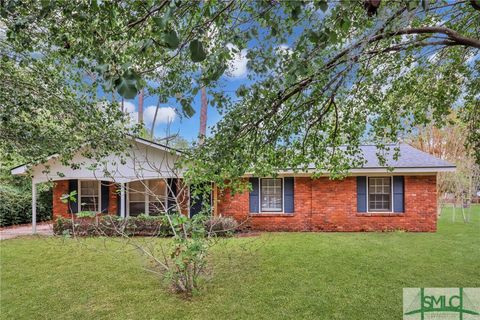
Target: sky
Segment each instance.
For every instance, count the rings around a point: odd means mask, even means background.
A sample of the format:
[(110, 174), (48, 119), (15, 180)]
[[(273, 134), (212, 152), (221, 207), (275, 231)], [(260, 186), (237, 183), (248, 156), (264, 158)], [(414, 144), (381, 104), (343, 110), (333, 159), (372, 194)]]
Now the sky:
[[(190, 118), (183, 117), (177, 112), (181, 110), (177, 105), (169, 104), (162, 104), (157, 117), (156, 126), (154, 132), (155, 137), (160, 138), (171, 135), (178, 134), (189, 141), (195, 141), (198, 137), (200, 122), (200, 91), (195, 98), (192, 106), (195, 110), (194, 116)], [(235, 92), (241, 84), (246, 84), (247, 86), (253, 82), (247, 78), (248, 71), (247, 64), (247, 48), (237, 54), (226, 73), (222, 76), (221, 80), (225, 93), (235, 99), (236, 97)], [(157, 96), (149, 96), (144, 98), (144, 122), (148, 130), (150, 130), (156, 107), (157, 100)], [(215, 108), (209, 105), (207, 119), (207, 137), (210, 133), (212, 128), (222, 117)], [(125, 103), (127, 111), (131, 113), (132, 120), (137, 122), (137, 117), (136, 113), (138, 105), (138, 95), (137, 98), (129, 101)], [(290, 50), (290, 45), (302, 28), (299, 26), (294, 32), (287, 44), (280, 45), (281, 50)], [(466, 63), (471, 65), (480, 59), (480, 53), (470, 57)], [(327, 13), (317, 10), (319, 17), (324, 17)], [(248, 47), (255, 46), (256, 41), (252, 40)], [(262, 29), (260, 33), (265, 32)]]
[[(154, 134), (157, 138), (178, 134), (189, 141), (193, 141), (197, 139), (200, 125), (200, 111), (201, 105), (199, 92), (196, 97), (192, 106), (196, 111), (193, 117), (187, 118), (181, 115), (175, 111), (178, 106), (169, 103), (161, 105), (158, 112)], [(222, 77), (225, 92), (235, 98), (235, 92), (240, 85), (249, 83), (247, 76), (248, 71), (247, 66), (248, 59), (246, 58), (247, 48), (238, 53), (226, 72)], [(144, 123), (149, 131), (154, 117), (157, 101), (157, 96), (144, 96)], [(207, 137), (209, 134), (210, 130), (222, 117), (215, 108), (209, 105), (207, 116)], [(133, 122), (137, 122), (138, 100), (138, 96), (133, 100), (126, 100), (124, 104), (126, 112), (129, 112)]]

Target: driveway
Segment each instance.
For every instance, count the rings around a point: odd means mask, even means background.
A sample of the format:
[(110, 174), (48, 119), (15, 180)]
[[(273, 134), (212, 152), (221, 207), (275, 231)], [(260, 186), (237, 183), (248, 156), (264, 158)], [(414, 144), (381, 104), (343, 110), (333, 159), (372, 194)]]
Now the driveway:
[[(32, 228), (31, 224), (22, 225), (0, 228), (0, 240), (11, 239), (19, 236), (32, 235)], [(49, 222), (37, 223), (37, 234), (44, 235), (53, 235), (53, 225)]]

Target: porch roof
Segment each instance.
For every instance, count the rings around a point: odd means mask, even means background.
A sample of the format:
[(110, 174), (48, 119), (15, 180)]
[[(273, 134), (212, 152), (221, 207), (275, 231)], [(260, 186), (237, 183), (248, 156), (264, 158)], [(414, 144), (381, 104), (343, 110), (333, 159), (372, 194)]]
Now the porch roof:
[(110, 155), (102, 159), (98, 163), (96, 160), (87, 158), (81, 154), (81, 148), (74, 156), (71, 162), (78, 166), (67, 166), (61, 163), (60, 155), (56, 154), (49, 156), (46, 162), (37, 164), (24, 164), (11, 169), (12, 175), (24, 175), (31, 174), (33, 183), (69, 179), (96, 180), (102, 180), (120, 182), (125, 182), (137, 180), (143, 180), (159, 178), (174, 178), (179, 177), (180, 172), (177, 170), (175, 165), (182, 151), (151, 141), (141, 138), (130, 136), (126, 137), (134, 142), (132, 145), (120, 155)]

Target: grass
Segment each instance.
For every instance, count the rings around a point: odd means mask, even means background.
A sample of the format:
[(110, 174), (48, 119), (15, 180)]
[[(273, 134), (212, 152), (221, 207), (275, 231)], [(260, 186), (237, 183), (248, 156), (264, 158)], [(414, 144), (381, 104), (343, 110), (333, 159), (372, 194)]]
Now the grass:
[(383, 319), (402, 318), (402, 287), (480, 287), (480, 206), (472, 210), (470, 223), (464, 224), (458, 211), (456, 222), (452, 222), (451, 209), (445, 209), (440, 220), (437, 233), (266, 233), (259, 237), (229, 239), (215, 247), (213, 257), (213, 277), (203, 284), (201, 292), (189, 301), (170, 293), (155, 275), (142, 270), (143, 261), (137, 253), (101, 239), (88, 239), (80, 241), (51, 238), (27, 238), (2, 241), (0, 245), (1, 250), (0, 319), (250, 319), (285, 319), (290, 318), (331, 319)]

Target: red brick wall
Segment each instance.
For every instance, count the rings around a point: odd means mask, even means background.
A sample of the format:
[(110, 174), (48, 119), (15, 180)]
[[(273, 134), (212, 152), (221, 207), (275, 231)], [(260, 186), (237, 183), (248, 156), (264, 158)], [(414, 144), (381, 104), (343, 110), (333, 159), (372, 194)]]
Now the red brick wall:
[[(69, 180), (62, 180), (54, 182), (53, 193), (53, 206), (52, 210), (54, 219), (61, 216), (67, 218), (71, 217), (69, 210), (68, 204), (61, 201), (61, 197), (65, 194), (69, 193)], [(113, 183), (109, 183), (109, 199), (108, 214), (117, 214), (117, 193), (116, 191), (117, 185)]]
[(63, 180), (61, 181), (57, 181), (54, 183), (53, 192), (53, 209), (52, 207), (53, 218), (55, 219), (59, 217), (69, 217), (69, 215), (68, 204), (61, 201), (61, 197), (65, 194), (69, 194), (69, 181), (67, 180)]
[(389, 214), (357, 213), (356, 186), (356, 177), (350, 177), (343, 180), (331, 180), (324, 178), (313, 180), (307, 177), (296, 177), (294, 182), (295, 194), (295, 209), (293, 214), (249, 214), (249, 197), (248, 192), (232, 196), (228, 193), (219, 196), (218, 210), (220, 214), (233, 217), (241, 223), (243, 227), (255, 230), (278, 231), (383, 231), (396, 230), (436, 232), (437, 211), (436, 194), (436, 176), (405, 176), (405, 213)]
[(117, 198), (119, 195), (119, 193), (117, 191), (118, 185), (114, 183), (110, 183), (109, 186), (109, 200), (108, 213), (116, 215), (117, 213), (117, 206), (118, 206), (117, 202)]

